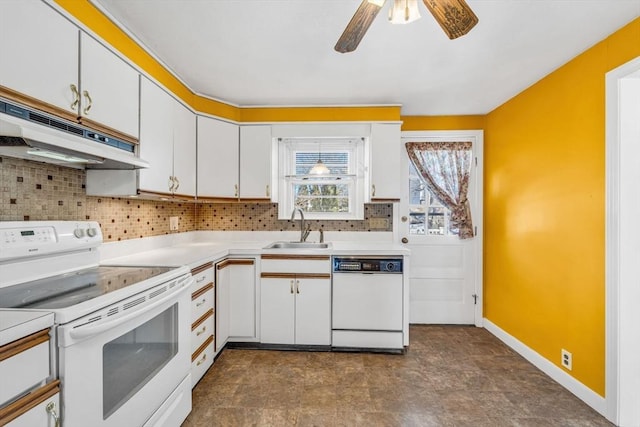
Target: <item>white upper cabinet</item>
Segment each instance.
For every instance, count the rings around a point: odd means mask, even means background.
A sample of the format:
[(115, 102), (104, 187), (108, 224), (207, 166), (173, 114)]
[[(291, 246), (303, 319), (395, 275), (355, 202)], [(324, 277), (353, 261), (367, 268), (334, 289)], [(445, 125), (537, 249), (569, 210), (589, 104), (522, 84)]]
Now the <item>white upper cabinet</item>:
[(199, 198), (239, 198), (239, 129), (238, 125), (198, 115), (197, 123), (197, 193)]
[(195, 115), (158, 86), (144, 77), (141, 84), (140, 152), (140, 157), (144, 159), (150, 163), (150, 168), (139, 170), (139, 190), (163, 194), (170, 194), (191, 197), (195, 196), (195, 157), (196, 153), (195, 130)]
[(371, 200), (393, 200), (400, 199), (401, 191), (401, 184), (400, 175), (402, 157), (401, 136), (400, 124), (381, 124), (375, 123), (371, 125), (371, 134), (370, 139), (371, 149), (371, 187), (369, 195)]
[(175, 182), (175, 186), (173, 190), (174, 194), (192, 196), (196, 196), (196, 118), (195, 114), (178, 102), (172, 99), (173, 103), (173, 174)]
[(10, 98), (74, 121), (80, 116), (80, 121), (128, 140), (136, 140), (138, 136), (139, 104), (139, 73), (111, 51), (90, 36), (84, 33), (45, 2), (37, 0), (2, 0), (0, 7), (0, 85), (19, 94)]
[(240, 198), (255, 199), (270, 199), (272, 193), (270, 188), (272, 172), (271, 168), (272, 144), (271, 125), (242, 125), (240, 129)]
[(29, 96), (67, 112), (71, 116), (76, 117), (78, 105), (72, 105), (76, 97), (70, 88), (73, 83), (78, 91), (78, 55), (79, 29), (45, 3), (38, 0), (1, 0), (0, 8), (0, 85)]
[(82, 118), (97, 122), (137, 139), (138, 135), (139, 93), (139, 73), (128, 64), (87, 34), (82, 33), (80, 43), (80, 85), (81, 97), (79, 114)]

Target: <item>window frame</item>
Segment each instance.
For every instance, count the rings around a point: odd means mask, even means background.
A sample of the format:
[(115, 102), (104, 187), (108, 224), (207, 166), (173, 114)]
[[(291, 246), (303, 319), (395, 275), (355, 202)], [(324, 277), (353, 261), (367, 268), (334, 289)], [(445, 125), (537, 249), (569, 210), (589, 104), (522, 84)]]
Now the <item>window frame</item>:
[[(368, 166), (368, 137), (343, 138), (337, 137), (326, 137), (320, 138), (312, 137), (297, 137), (295, 138), (278, 138), (278, 149), (278, 219), (289, 219), (294, 208), (295, 200), (294, 186), (303, 182), (312, 185), (326, 185), (346, 183), (349, 187), (349, 212), (304, 212), (305, 218), (315, 220), (364, 220), (364, 209), (366, 181)], [(339, 151), (349, 153), (349, 172), (345, 175), (318, 176), (308, 175), (296, 175), (296, 152), (314, 153)]]

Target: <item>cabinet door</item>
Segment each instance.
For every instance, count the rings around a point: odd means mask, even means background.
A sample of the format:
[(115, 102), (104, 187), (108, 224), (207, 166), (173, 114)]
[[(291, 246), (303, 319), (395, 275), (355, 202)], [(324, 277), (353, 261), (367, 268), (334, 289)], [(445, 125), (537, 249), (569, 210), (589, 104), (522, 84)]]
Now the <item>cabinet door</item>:
[(294, 330), (295, 314), (295, 303), (294, 295), (295, 278), (263, 278), (261, 281), (261, 319), (260, 326), (262, 343), (283, 344), (295, 344)]
[(270, 199), (271, 195), (271, 169), (272, 149), (271, 126), (267, 125), (249, 125), (240, 127), (240, 198), (263, 199)]
[(216, 320), (215, 324), (216, 330), (215, 338), (216, 348), (216, 352), (223, 348), (229, 337), (229, 331), (230, 317), (229, 313), (230, 307), (230, 268), (224, 268), (217, 270), (216, 289), (216, 304), (215, 308)]
[(198, 197), (225, 198), (235, 198), (239, 197), (238, 188), (239, 154), (239, 141), (238, 126), (230, 123), (206, 117), (198, 116), (197, 137), (197, 169)]
[(61, 109), (74, 118), (77, 114), (77, 106), (71, 107), (75, 98), (70, 88), (71, 84), (78, 85), (78, 45), (79, 29), (44, 2), (37, 0), (2, 0), (0, 6), (0, 85), (24, 94)]
[(331, 345), (331, 323), (330, 319), (331, 311), (331, 286), (330, 279), (304, 278), (306, 279), (296, 279), (295, 338), (295, 344), (314, 345)]
[(229, 267), (231, 276), (230, 284), (230, 336), (235, 338), (252, 339), (256, 338), (256, 332), (255, 315), (256, 311), (255, 302), (255, 271), (254, 260), (242, 260), (232, 260)]
[(178, 102), (173, 99), (173, 115), (174, 119), (173, 140), (173, 174), (177, 180), (178, 186), (174, 191), (175, 194), (190, 196), (195, 196), (196, 192), (196, 118), (195, 114)]
[(82, 93), (80, 111), (82, 117), (99, 123), (136, 138), (139, 136), (139, 74), (136, 70), (94, 39), (82, 32), (80, 44), (80, 88)]
[(169, 180), (173, 170), (173, 104), (174, 100), (162, 89), (144, 77), (141, 83), (141, 112), (140, 135), (140, 157), (150, 163), (150, 168), (139, 170), (139, 186), (141, 190), (170, 194)]
[(397, 171), (401, 170), (402, 149), (401, 144), (401, 135), (400, 124), (372, 124), (371, 129), (371, 180), (370, 199), (400, 199), (401, 189), (400, 174), (396, 173), (389, 173), (389, 171)]

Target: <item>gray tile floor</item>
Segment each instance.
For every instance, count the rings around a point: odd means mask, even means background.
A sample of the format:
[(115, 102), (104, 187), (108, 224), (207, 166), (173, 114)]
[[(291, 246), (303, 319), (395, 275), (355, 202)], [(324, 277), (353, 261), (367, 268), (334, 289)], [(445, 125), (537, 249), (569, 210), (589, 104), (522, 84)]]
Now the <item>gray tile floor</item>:
[(465, 326), (412, 326), (410, 332), (410, 347), (406, 355), (392, 355), (363, 353), (309, 352), (226, 349), (193, 391), (193, 410), (182, 427), (227, 426), (496, 426), (612, 426), (604, 418), (510, 349), (484, 329)]

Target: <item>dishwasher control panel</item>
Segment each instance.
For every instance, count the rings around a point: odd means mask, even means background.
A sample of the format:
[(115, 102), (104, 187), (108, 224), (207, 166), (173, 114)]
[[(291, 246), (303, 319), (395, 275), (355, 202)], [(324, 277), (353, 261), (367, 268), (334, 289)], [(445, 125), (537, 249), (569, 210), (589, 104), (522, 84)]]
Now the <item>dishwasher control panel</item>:
[(403, 273), (403, 262), (402, 258), (363, 258), (341, 257), (333, 257), (333, 273), (346, 273), (350, 272), (365, 273)]

